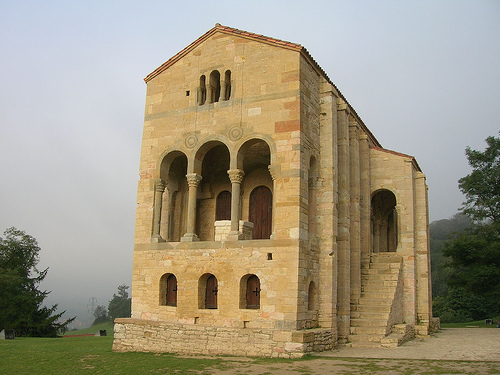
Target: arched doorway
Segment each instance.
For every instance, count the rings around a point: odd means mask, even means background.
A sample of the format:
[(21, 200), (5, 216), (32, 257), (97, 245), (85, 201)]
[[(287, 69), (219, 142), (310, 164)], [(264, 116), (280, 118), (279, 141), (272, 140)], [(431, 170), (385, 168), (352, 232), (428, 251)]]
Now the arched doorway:
[(231, 220), (231, 194), (229, 191), (225, 190), (225, 191), (220, 192), (217, 197), (216, 206), (216, 220)]
[(272, 233), (272, 194), (270, 189), (265, 186), (258, 186), (250, 193), (249, 210), (249, 221), (253, 223), (253, 239), (269, 239)]
[(372, 214), (371, 218), (372, 224), (372, 244), (373, 252), (395, 252), (398, 244), (398, 225), (396, 206), (396, 197), (390, 190), (380, 190), (373, 195), (371, 202), (371, 210)]

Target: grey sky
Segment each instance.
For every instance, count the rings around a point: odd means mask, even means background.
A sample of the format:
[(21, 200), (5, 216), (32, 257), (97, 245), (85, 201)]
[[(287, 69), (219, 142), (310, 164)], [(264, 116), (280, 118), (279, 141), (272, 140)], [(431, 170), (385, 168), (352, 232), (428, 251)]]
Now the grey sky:
[(219, 22), (225, 25), (302, 44), (331, 78), (384, 147), (415, 156), (428, 179), (431, 221), (455, 214), (463, 201), (456, 180), (470, 172), (464, 153), (466, 145), (483, 150), (485, 137), (499, 132), (500, 42), (500, 1), (270, 1), (42, 1), (2, 0), (0, 6), (0, 232), (13, 225), (38, 238), (41, 248), (41, 267), (51, 267), (43, 287), (53, 291), (49, 301), (78, 313), (80, 319), (91, 296), (106, 306), (119, 284), (131, 284), (135, 205), (146, 84), (142, 78)]

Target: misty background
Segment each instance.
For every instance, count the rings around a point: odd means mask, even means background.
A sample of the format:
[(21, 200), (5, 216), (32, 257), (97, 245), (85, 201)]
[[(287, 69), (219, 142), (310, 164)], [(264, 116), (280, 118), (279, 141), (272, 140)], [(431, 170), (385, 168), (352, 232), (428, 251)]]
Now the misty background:
[(457, 212), (463, 200), (456, 181), (470, 172), (464, 152), (466, 146), (483, 150), (486, 136), (498, 135), (500, 112), (499, 98), (500, 76), (500, 2), (492, 0), (458, 1), (333, 1), (135, 1), (46, 1), (2, 0), (0, 8), (0, 233), (12, 225), (35, 237), (41, 247), (39, 268), (51, 267), (41, 288), (51, 291), (46, 303), (55, 304), (86, 325), (91, 324), (90, 301), (106, 306), (120, 284), (131, 285), (136, 195), (146, 87), (143, 78), (217, 23), (303, 45), (334, 82), (379, 141), (385, 148), (415, 156), (427, 177), (431, 221), (450, 217)]

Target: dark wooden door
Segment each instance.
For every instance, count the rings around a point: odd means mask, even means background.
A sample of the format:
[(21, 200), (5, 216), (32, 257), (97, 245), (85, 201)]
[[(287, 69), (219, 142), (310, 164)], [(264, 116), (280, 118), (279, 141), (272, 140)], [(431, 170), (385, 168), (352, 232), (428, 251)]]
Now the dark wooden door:
[(255, 275), (253, 275), (248, 278), (247, 282), (246, 301), (247, 302), (246, 307), (248, 309), (260, 309), (260, 279)]
[(253, 223), (253, 239), (269, 239), (272, 233), (272, 194), (269, 188), (264, 186), (260, 186), (255, 188), (250, 195), (250, 200), (249, 204), (250, 208), (249, 217), (249, 221)]
[(231, 193), (228, 191), (223, 191), (217, 196), (216, 209), (216, 220), (231, 220)]
[(166, 305), (171, 306), (177, 306), (177, 282), (176, 277), (172, 274), (167, 278), (166, 293)]
[(214, 275), (210, 275), (207, 280), (206, 284), (205, 303), (205, 308), (210, 309), (217, 309), (217, 301), (218, 285), (216, 277)]

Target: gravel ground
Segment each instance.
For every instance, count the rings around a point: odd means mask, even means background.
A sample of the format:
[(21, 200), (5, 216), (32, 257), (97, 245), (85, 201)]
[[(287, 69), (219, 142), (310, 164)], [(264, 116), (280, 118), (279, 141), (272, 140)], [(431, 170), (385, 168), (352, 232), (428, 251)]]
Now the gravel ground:
[(329, 357), (378, 358), (419, 359), (452, 360), (475, 361), (500, 361), (500, 329), (492, 328), (445, 328), (427, 338), (421, 339), (415, 339), (396, 348), (354, 348), (344, 347), (333, 351), (318, 353), (315, 355)]

